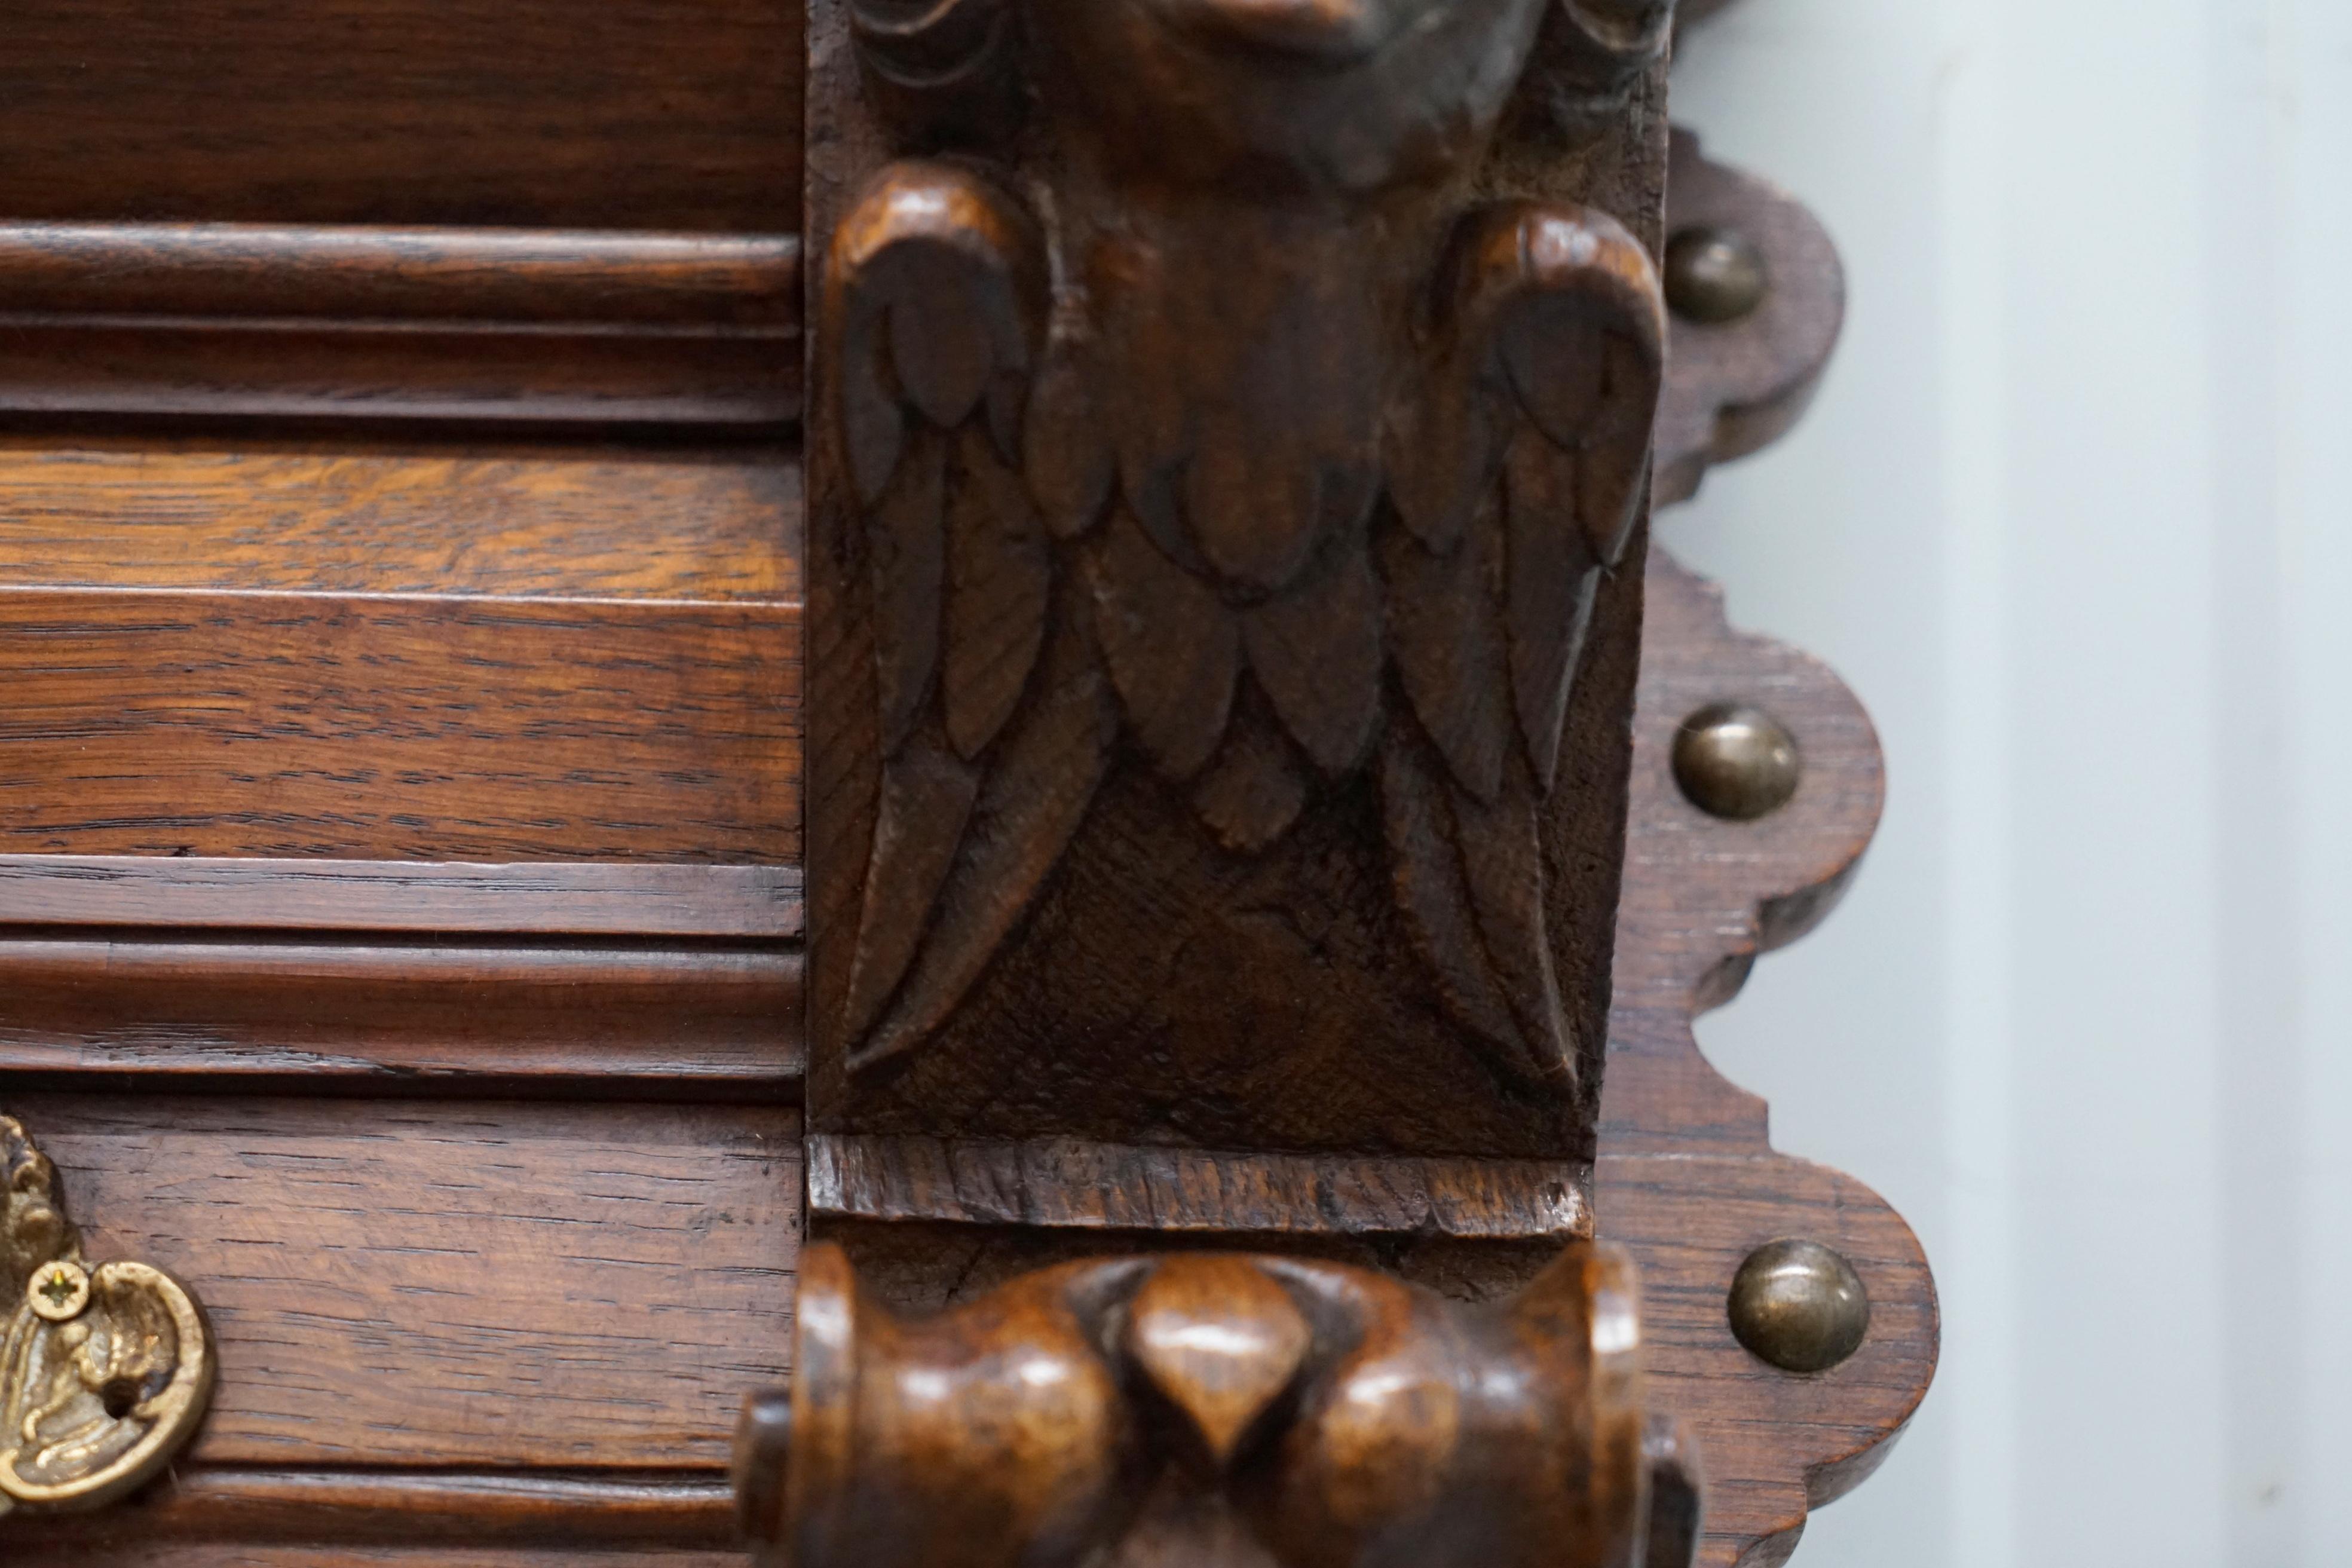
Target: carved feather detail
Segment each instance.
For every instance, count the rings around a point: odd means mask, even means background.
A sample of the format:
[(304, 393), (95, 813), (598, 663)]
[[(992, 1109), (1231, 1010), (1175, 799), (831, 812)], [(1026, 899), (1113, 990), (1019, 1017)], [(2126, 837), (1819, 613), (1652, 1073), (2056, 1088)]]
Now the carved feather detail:
[(1165, 557), (1131, 513), (1120, 508), (1088, 558), (1098, 636), (1134, 735), (1168, 778), (1189, 780), (1207, 763), (1223, 735), (1240, 668), (1238, 627), (1210, 585)]
[(1020, 478), (998, 457), (992, 441), (968, 427), (960, 439), (954, 492), (948, 505), (945, 645), (940, 696), (948, 736), (960, 756), (971, 761), (992, 743), (1007, 722), (1026, 687), (1043, 643), (1052, 580), (1052, 560), (1045, 529)]
[(1393, 521), (1380, 542), (1392, 657), (1417, 734), (1393, 724), (1382, 754), (1381, 792), (1399, 906), (1449, 1010), (1504, 1071), (1571, 1093), (1580, 1056), (1559, 993), (1546, 908), (1541, 805), (1555, 779), (1573, 686), (1605, 569), (1622, 553), (1640, 506), (1663, 368), (1664, 316), (1647, 253), (1614, 221), (1582, 210), (1507, 203), (1474, 214), (1460, 226), (1446, 266), (1426, 375), (1416, 404), (1389, 422)]
[[(870, 619), (877, 773), (841, 776), (870, 790), (855, 960), (836, 990), (854, 1071), (902, 1056), (942, 1027), (1032, 906), (1083, 824), (1127, 734), (1227, 852), (1259, 855), (1291, 831), (1323, 780), (1356, 774), (1372, 755), (1397, 906), (1444, 1009), (1500, 1074), (1560, 1093), (1574, 1089), (1580, 1060), (1548, 931), (1543, 821), (1597, 596), (1640, 514), (1664, 328), (1647, 256), (1613, 221), (1581, 210), (1508, 204), (1477, 211), (1457, 227), (1422, 340), (1381, 372), (1286, 387), (1281, 342), (1252, 346), (1245, 386), (1223, 389), (1227, 365), (1150, 325), (1097, 333), (1074, 298), (1046, 354), (1045, 238), (1013, 198), (961, 166), (908, 163), (890, 170), (839, 232), (826, 279), (838, 437), (857, 512), (843, 557)], [(1327, 313), (1341, 336), (1362, 328), (1327, 281), (1304, 278), (1294, 336)], [(1128, 363), (1147, 339), (1164, 347), (1168, 374)]]
[(1034, 701), (1006, 735), (966, 827), (958, 866), (937, 904), (923, 949), (887, 1017), (847, 1058), (851, 1071), (860, 1071), (916, 1047), (950, 1016), (1028, 908), (1076, 831), (1108, 769), (1118, 730), (1118, 710), (1076, 605), (1058, 605)]

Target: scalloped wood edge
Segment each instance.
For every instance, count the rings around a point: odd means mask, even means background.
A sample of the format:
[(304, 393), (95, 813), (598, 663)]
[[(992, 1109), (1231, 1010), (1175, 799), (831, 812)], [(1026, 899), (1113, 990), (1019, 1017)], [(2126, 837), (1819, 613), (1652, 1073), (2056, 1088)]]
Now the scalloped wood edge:
[[(1729, 1083), (1703, 1058), (1692, 1030), (1696, 1016), (1734, 996), (1757, 955), (1800, 937), (1831, 911), (1874, 835), (1883, 798), (1883, 763), (1876, 733), (1854, 696), (1824, 665), (1781, 644), (1730, 629), (1717, 588), (1654, 551), (1634, 743), (1633, 791), (1598, 1178), (1600, 1234), (1632, 1247), (1641, 1266), (1654, 1405), (1690, 1424), (1707, 1479), (1707, 1520), (1700, 1562), (1711, 1568), (1769, 1568), (1793, 1552), (1809, 1510), (1843, 1495), (1874, 1470), (1925, 1395), (1937, 1362), (1938, 1316), (1933, 1277), (1915, 1235), (1885, 1201), (1853, 1179), (1771, 1149), (1764, 1101)], [(1754, 1247), (1786, 1236), (1817, 1239), (1845, 1255), (1862, 1276), (1874, 1306), (1869, 1339), (1850, 1362), (1822, 1374), (1785, 1374), (1752, 1356), (1733, 1339), (1725, 1307), (1733, 1274)], [(1775, 715), (1797, 739), (1804, 778), (1790, 805), (1759, 823), (1719, 822), (1685, 802), (1671, 776), (1670, 746), (1683, 718), (1711, 702), (1749, 700)]]
[(1676, 128), (1668, 160), (1668, 234), (1713, 226), (1740, 232), (1760, 250), (1770, 284), (1763, 301), (1749, 316), (1714, 326), (1676, 317), (1672, 321), (1665, 390), (1657, 427), (1656, 507), (1676, 504), (1696, 495), (1709, 468), (1754, 453), (1779, 438), (1803, 415), (1820, 384), (1842, 332), (1846, 290), (1843, 264), (1832, 237), (1802, 203), (1767, 181), (1706, 159), (1697, 134)]

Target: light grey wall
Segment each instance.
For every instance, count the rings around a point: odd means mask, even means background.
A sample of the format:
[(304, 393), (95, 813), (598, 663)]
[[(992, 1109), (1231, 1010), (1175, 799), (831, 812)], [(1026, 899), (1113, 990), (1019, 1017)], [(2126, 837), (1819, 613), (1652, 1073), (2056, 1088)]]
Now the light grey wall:
[(1717, 1063), (1774, 1101), (1777, 1143), (1875, 1184), (1914, 1221), (1937, 1265), (1948, 1314), (1945, 1366), (1920, 1419), (1877, 1479), (1814, 1520), (1797, 1568), (2340, 1568), (2352, 1562), (2352, 837), (2341, 802), (2352, 784), (2352, 0), (1748, 0), (1685, 42), (1675, 106), (1717, 156), (1780, 180), (1828, 221), (1853, 275), (1848, 338), (1811, 419), (1772, 453), (1719, 473), (1660, 536), (1727, 587), (1734, 619), (1823, 655), (1862, 695), (1884, 730), (1892, 782), (1885, 828), (1853, 896), (1821, 933), (1760, 965), (1746, 996), (1700, 1026)]

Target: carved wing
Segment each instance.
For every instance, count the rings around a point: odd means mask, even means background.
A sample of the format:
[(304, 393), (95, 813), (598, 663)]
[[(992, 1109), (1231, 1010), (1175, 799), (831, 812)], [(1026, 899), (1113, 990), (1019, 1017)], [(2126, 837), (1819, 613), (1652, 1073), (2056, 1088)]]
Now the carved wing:
[(1387, 464), (1395, 518), (1380, 542), (1393, 665), (1410, 717), (1390, 724), (1381, 761), (1381, 791), (1400, 908), (1454, 1015), (1507, 1070), (1539, 1082), (1572, 1089), (1580, 1058), (1555, 973), (1540, 819), (1557, 774), (1569, 700), (1602, 576), (1620, 562), (1640, 511), (1662, 379), (1664, 325), (1657, 279), (1644, 249), (1612, 218), (1581, 209), (1516, 204), (1486, 208), (1465, 220), (1441, 278), (1423, 395), (1390, 422)]
[(926, 1036), (959, 1001), (1028, 904), (1085, 813), (1107, 767), (1117, 722), (1083, 615), (1055, 603), (1068, 589), (1019, 467), (1024, 416), (1044, 326), (1048, 279), (1042, 236), (1017, 201), (975, 174), (954, 166), (916, 162), (890, 166), (836, 233), (825, 285), (827, 330), (838, 332), (835, 422), (857, 514), (845, 543), (845, 576), (870, 613), (876, 731), (880, 757), (868, 866), (843, 1022), (853, 1069), (892, 1056)]

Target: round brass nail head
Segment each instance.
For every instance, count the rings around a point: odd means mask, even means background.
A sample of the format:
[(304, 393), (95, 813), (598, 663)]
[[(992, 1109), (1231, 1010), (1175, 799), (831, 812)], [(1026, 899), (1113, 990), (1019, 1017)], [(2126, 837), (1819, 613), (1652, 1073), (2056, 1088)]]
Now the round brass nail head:
[(68, 1322), (81, 1315), (89, 1306), (91, 1287), (89, 1273), (79, 1265), (68, 1260), (59, 1260), (42, 1266), (34, 1272), (26, 1295), (35, 1314), (49, 1322)]
[(1698, 710), (1685, 721), (1674, 742), (1672, 763), (1678, 787), (1692, 804), (1713, 816), (1733, 821), (1754, 821), (1781, 808), (1794, 795), (1801, 776), (1801, 760), (1794, 738), (1783, 726), (1759, 709), (1742, 703), (1718, 703)]
[(1769, 293), (1769, 279), (1764, 258), (1753, 242), (1738, 231), (1717, 226), (1696, 226), (1679, 231), (1670, 238), (1665, 253), (1664, 290), (1669, 308), (1679, 317), (1702, 325), (1727, 325), (1754, 313)]
[(1728, 1316), (1737, 1339), (1757, 1357), (1791, 1373), (1819, 1373), (1834, 1367), (1850, 1358), (1866, 1339), (1871, 1309), (1864, 1285), (1848, 1260), (1829, 1247), (1810, 1240), (1784, 1239), (1767, 1244), (1750, 1255), (1736, 1275), (1728, 1298)]

